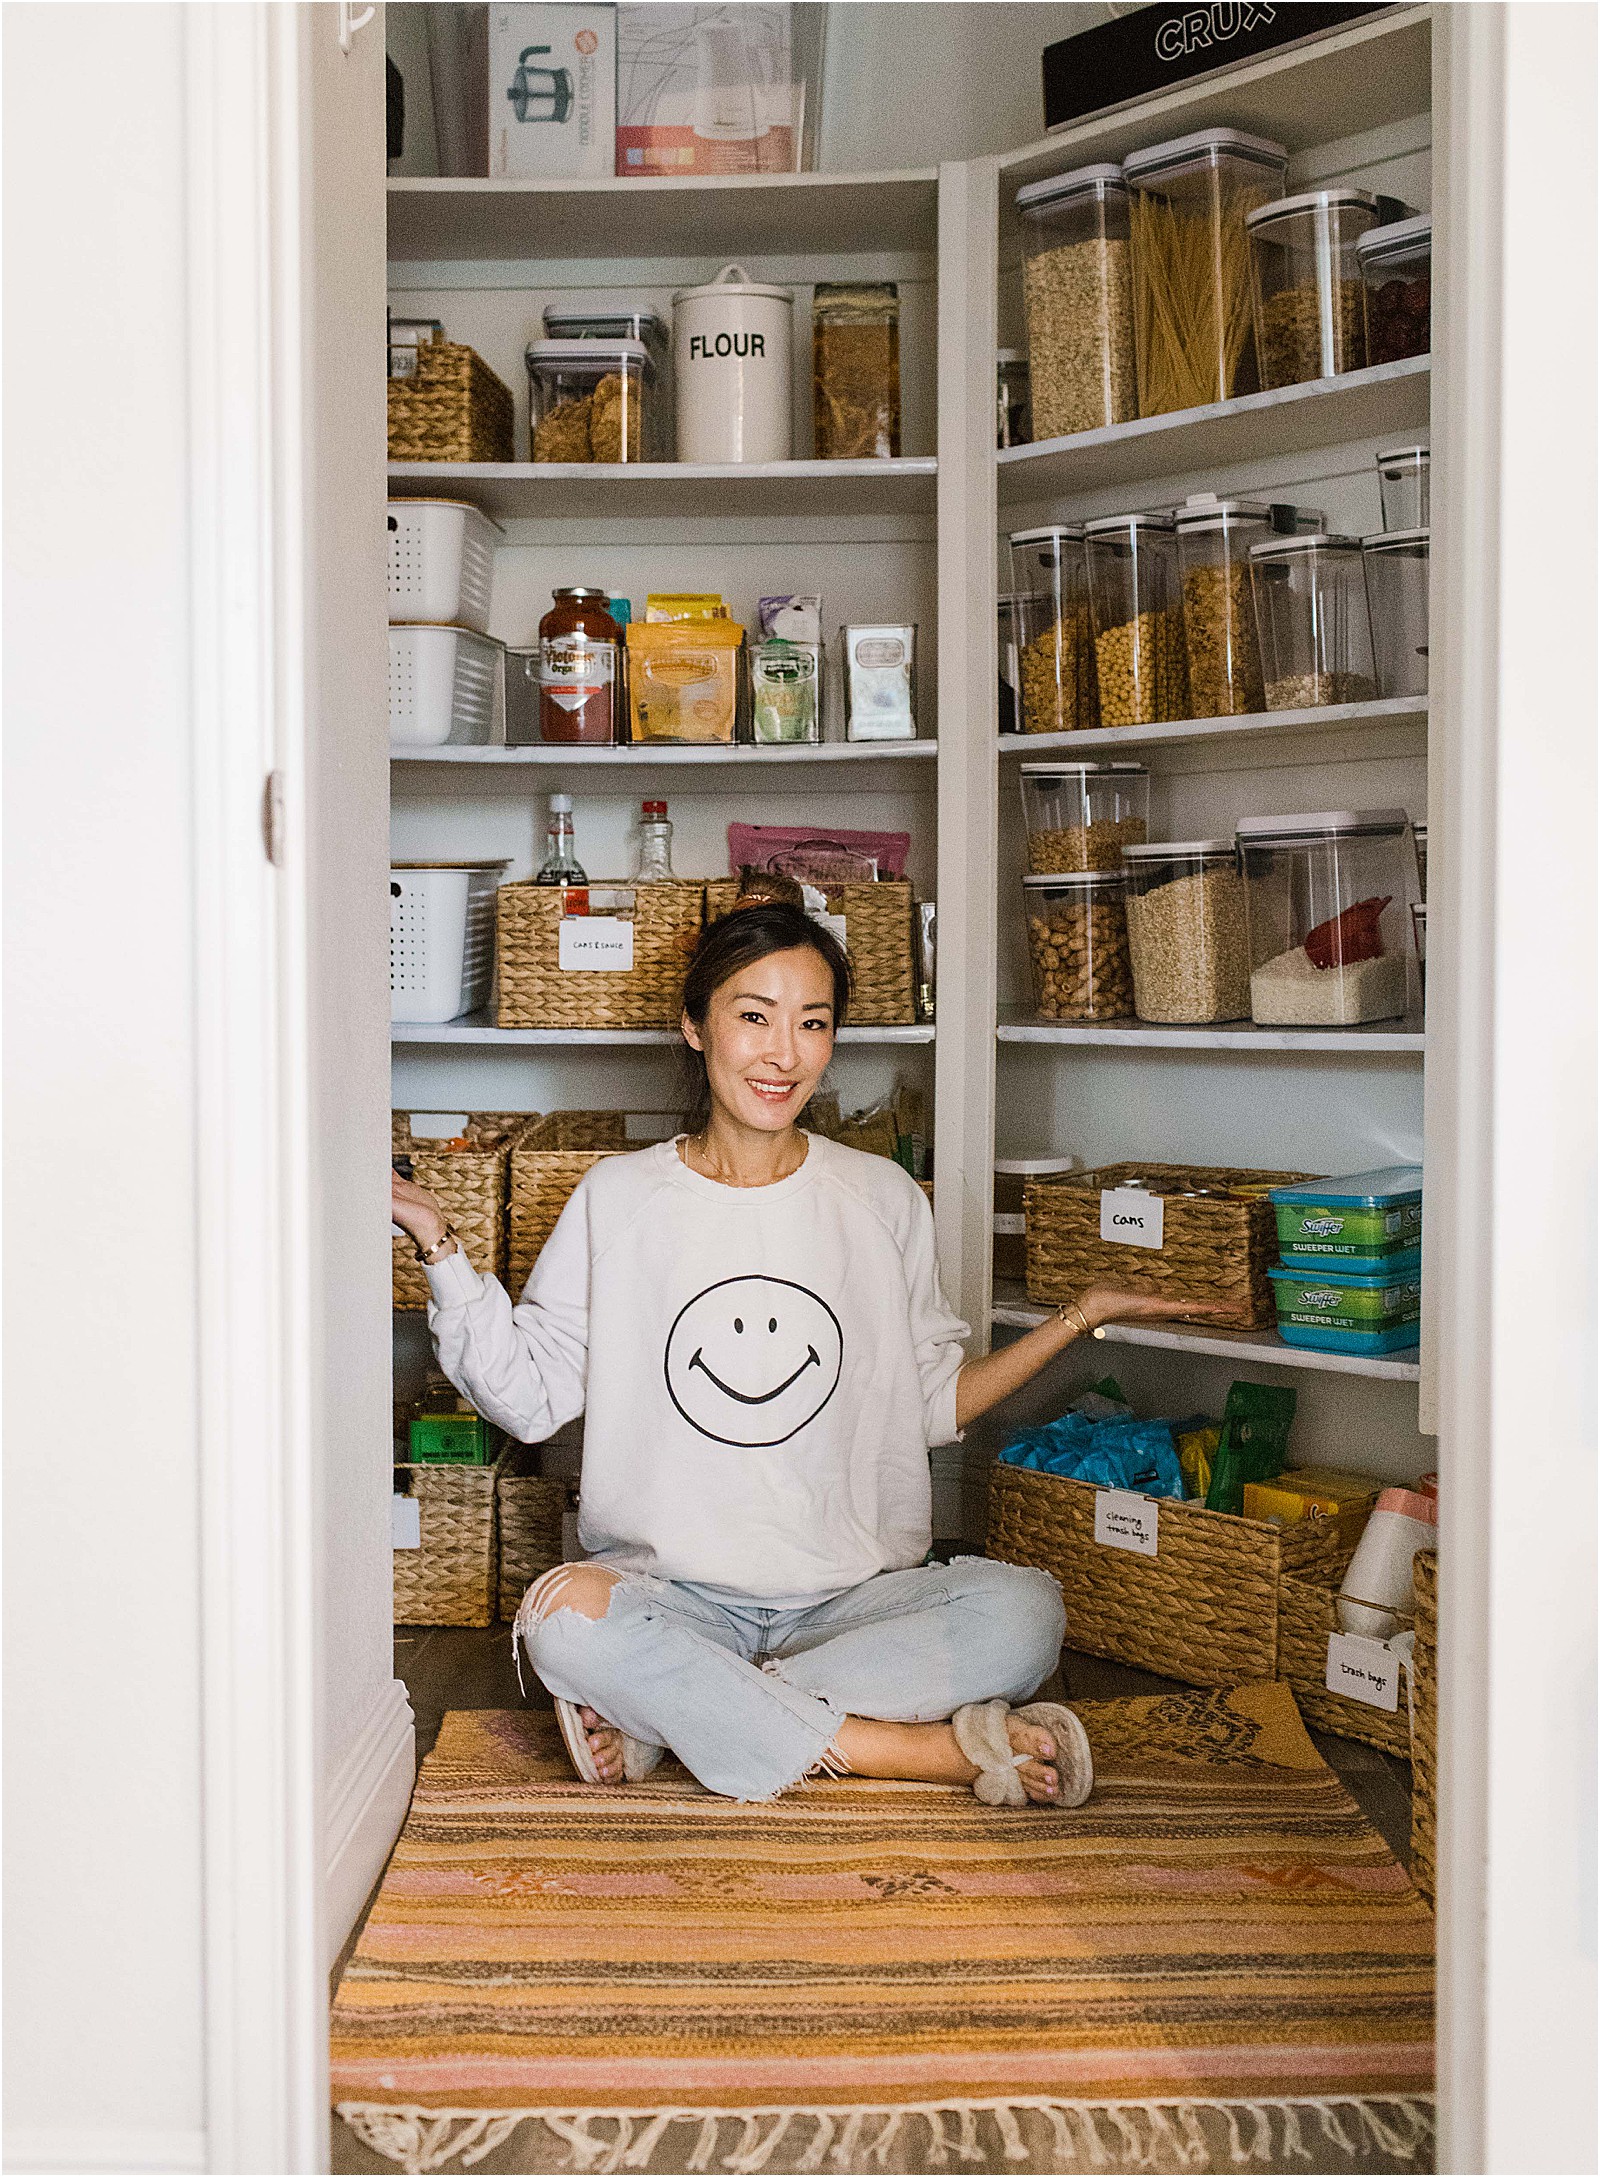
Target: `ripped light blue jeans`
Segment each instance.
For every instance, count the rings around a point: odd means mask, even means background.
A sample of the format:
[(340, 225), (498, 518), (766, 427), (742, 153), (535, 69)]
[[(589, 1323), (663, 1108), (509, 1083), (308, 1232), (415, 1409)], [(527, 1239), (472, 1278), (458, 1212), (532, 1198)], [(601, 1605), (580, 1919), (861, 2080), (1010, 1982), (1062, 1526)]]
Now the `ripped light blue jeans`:
[(968, 1701), (1026, 1699), (1058, 1665), (1065, 1616), (1057, 1583), (1045, 1572), (988, 1559), (965, 1558), (885, 1573), (810, 1608), (775, 1609), (695, 1585), (619, 1572), (604, 1615), (596, 1620), (560, 1603), (560, 1567), (533, 1584), (518, 1616), (516, 1639), (551, 1695), (585, 1705), (632, 1737), (670, 1749), (709, 1791), (743, 1801), (768, 1800), (820, 1768), (847, 1716), (899, 1721), (943, 1720)]

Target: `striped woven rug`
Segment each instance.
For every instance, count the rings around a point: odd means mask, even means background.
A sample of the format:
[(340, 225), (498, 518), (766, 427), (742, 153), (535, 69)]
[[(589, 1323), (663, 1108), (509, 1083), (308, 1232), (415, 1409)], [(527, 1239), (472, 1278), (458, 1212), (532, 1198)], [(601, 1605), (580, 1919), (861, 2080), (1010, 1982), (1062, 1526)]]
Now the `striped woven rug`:
[(473, 1712), (449, 1715), (334, 2008), (332, 2070), (337, 2109), (368, 2150), (408, 2170), (769, 2172), (891, 2170), (1427, 2169), (1432, 2146), (1432, 1921), (1399, 1866), (1312, 1747), (1282, 1684), (1082, 1706), (1099, 1773), (1095, 1796), (1078, 1812), (991, 1810), (949, 1787), (821, 1780), (762, 1807), (713, 1799), (669, 1762), (646, 1785), (611, 1794), (573, 1780), (548, 1714)]

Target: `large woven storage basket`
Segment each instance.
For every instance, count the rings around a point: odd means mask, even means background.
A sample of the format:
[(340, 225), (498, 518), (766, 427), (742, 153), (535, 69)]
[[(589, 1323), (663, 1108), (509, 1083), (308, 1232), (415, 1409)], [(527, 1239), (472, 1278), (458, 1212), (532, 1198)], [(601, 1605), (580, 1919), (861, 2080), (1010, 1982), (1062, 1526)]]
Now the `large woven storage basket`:
[(1286, 1575), (1281, 1584), (1279, 1602), (1279, 1676), (1288, 1681), (1305, 1721), (1314, 1728), (1359, 1741), (1406, 1760), (1412, 1755), (1408, 1704), (1403, 1683), (1397, 1710), (1393, 1713), (1327, 1691), (1326, 1672), (1329, 1636), (1340, 1630), (1336, 1609), (1336, 1596), (1346, 1551), (1341, 1550), (1340, 1561), (1317, 1572)]
[[(854, 982), (848, 1020), (857, 1025), (911, 1025), (916, 1021), (913, 946), (913, 893), (909, 881), (881, 880), (824, 887), (829, 912), (843, 917)], [(715, 880), (706, 885), (706, 920), (713, 921), (730, 910), (738, 894), (738, 882), (732, 878)]]
[(565, 1480), (544, 1477), (538, 1472), (541, 1446), (513, 1445), (501, 1465), (497, 1487), (499, 1550), (497, 1585), (497, 1615), (504, 1621), (513, 1621), (523, 1595), (537, 1577), (563, 1561), (563, 1517), (568, 1503), (569, 1485)]
[(1095, 1485), (998, 1462), (991, 1475), (987, 1555), (1046, 1570), (1060, 1582), (1067, 1614), (1065, 1645), (1191, 1683), (1222, 1687), (1276, 1676), (1279, 1644), (1279, 1587), (1285, 1570), (1303, 1571), (1332, 1561), (1337, 1544), (1322, 1522), (1286, 1528), (1207, 1510), (1196, 1504), (1160, 1503), (1158, 1510), (1158, 1548), (1154, 1557), (1095, 1542)]
[[(434, 1192), (448, 1214), (467, 1257), (481, 1274), (500, 1275), (505, 1269), (506, 1189), (509, 1149), (513, 1135), (524, 1125), (526, 1114), (482, 1113), (469, 1115), (466, 1149), (446, 1149), (437, 1144), (412, 1138), (406, 1113), (396, 1112), (392, 1119), (392, 1151), (410, 1158), (416, 1183)], [(397, 1234), (392, 1245), (393, 1306), (415, 1309), (427, 1306), (429, 1291), (425, 1272), (416, 1259), (413, 1242)]]
[(514, 1141), (510, 1154), (508, 1287), (514, 1299), (519, 1299), (534, 1263), (577, 1185), (603, 1155), (620, 1153), (628, 1146), (625, 1115), (617, 1112), (569, 1111), (546, 1115), (530, 1122)]
[(1414, 1560), (1415, 1641), (1412, 1690), (1412, 1796), (1411, 1875), (1417, 1888), (1430, 1904), (1435, 1900), (1437, 1881), (1436, 1835), (1437, 1819), (1438, 1642), (1438, 1558), (1435, 1552), (1420, 1552)]
[(512, 393), (474, 350), (463, 344), (438, 342), (418, 349), (417, 371), (411, 377), (388, 379), (388, 456), (391, 461), (509, 462), (514, 459)]
[(394, 1549), (394, 1620), (397, 1624), (486, 1626), (494, 1622), (498, 1581), (497, 1486), (509, 1454), (503, 1450), (494, 1466), (400, 1464), (395, 1467), (396, 1492), (411, 1494), (419, 1504), (421, 1548)]
[(703, 923), (705, 887), (697, 881), (583, 887), (587, 907), (606, 915), (612, 908), (595, 904), (595, 894), (615, 893), (617, 917), (633, 923), (633, 965), (627, 969), (561, 969), (560, 926), (571, 905), (567, 888), (529, 882), (501, 885), (498, 894), (498, 1025), (504, 1028), (623, 1028), (676, 1027), (681, 1017), (682, 993), (689, 956)]
[[(1275, 1215), (1266, 1190), (1305, 1179), (1302, 1173), (1129, 1163), (1031, 1180), (1024, 1189), (1027, 1290), (1031, 1300), (1055, 1305), (1098, 1283), (1226, 1311), (1205, 1319), (1219, 1328), (1259, 1329), (1272, 1327), (1276, 1319), (1268, 1270), (1278, 1259)], [(1159, 1249), (1126, 1245), (1101, 1238), (1101, 1193), (1135, 1183), (1163, 1199), (1163, 1243)]]

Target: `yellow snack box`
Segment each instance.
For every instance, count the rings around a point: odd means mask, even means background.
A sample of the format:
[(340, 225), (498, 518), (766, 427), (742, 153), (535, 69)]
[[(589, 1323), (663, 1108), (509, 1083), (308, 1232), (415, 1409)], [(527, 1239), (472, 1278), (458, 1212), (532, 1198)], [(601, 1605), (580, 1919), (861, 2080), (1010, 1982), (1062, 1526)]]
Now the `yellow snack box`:
[(721, 595), (710, 593), (651, 593), (647, 596), (645, 624), (698, 623), (728, 619), (728, 608)]
[(729, 743), (734, 740), (738, 703), (739, 661), (745, 631), (739, 624), (725, 619), (702, 622), (634, 623), (626, 634), (630, 712), (634, 742)]
[(1337, 1524), (1342, 1544), (1353, 1549), (1382, 1484), (1373, 1478), (1333, 1469), (1304, 1468), (1286, 1471), (1271, 1482), (1245, 1484), (1243, 1507), (1244, 1516), (1287, 1526), (1309, 1519), (1326, 1520)]

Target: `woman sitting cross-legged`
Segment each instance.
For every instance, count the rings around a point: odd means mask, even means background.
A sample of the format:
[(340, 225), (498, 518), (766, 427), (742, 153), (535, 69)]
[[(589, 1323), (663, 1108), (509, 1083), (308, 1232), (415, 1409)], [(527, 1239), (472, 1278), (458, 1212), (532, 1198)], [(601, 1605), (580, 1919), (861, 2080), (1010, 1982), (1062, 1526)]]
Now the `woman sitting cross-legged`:
[(1004, 1350), (970, 1361), (939, 1285), (931, 1209), (898, 1165), (803, 1132), (795, 1124), (827, 1067), (849, 998), (849, 964), (832, 935), (795, 905), (774, 901), (742, 906), (704, 931), (687, 974), (682, 1029), (700, 1077), (686, 1135), (597, 1163), (571, 1197), (518, 1302), (468, 1263), (434, 1197), (397, 1177), (393, 1216), (415, 1239), (432, 1287), (429, 1319), (441, 1366), (484, 1416), (529, 1443), (586, 1412), (579, 1533), (589, 1558), (543, 1575), (523, 1599), (515, 1638), (554, 1698), (573, 1765), (587, 1781), (614, 1785), (643, 1776), (669, 1747), (707, 1789), (742, 1800), (766, 1800), (817, 1772), (969, 1784), (990, 1803), (1078, 1805), (1092, 1782), (1087, 1739), (1070, 1709), (1027, 1700), (1058, 1663), (1064, 1616), (1056, 1583), (1043, 1572), (981, 1558), (931, 1564), (929, 1446), (945, 1443), (1100, 1322), (1178, 1312), (1146, 1297), (1095, 1289)]

